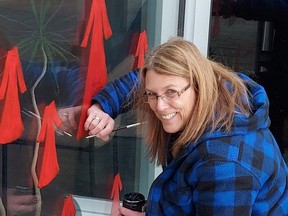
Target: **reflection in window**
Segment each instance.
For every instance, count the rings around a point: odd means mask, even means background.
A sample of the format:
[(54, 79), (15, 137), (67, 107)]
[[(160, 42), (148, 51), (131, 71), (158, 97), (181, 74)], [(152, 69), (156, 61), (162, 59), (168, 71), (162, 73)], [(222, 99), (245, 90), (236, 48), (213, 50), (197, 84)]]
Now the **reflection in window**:
[[(72, 194), (103, 199), (110, 199), (111, 192), (115, 173), (121, 173), (123, 188), (121, 195), (133, 191), (139, 190), (139, 175), (140, 158), (145, 154), (140, 146), (142, 140), (132, 128), (124, 131), (115, 132), (109, 141), (105, 143), (96, 139), (76, 139), (76, 130), (55, 129), (55, 135), (57, 156), (60, 171), (52, 181), (40, 191), (42, 200), (41, 210), (37, 210), (35, 200), (39, 189), (34, 185), (30, 170), (35, 149), (35, 144), (44, 115), (45, 107), (55, 101), (58, 112), (62, 108), (78, 107), (82, 105), (91, 49), (80, 47), (89, 21), (90, 10), (93, 4), (93, 0), (26, 0), (22, 1), (12, 0), (2, 0), (0, 4), (0, 60), (1, 82), (8, 51), (14, 47), (18, 49), (21, 62), (23, 75), (27, 89), (23, 94), (19, 94), (20, 108), (24, 129), (22, 135), (16, 140), (6, 145), (1, 145), (2, 160), (1, 199), (8, 214), (31, 215), (35, 213), (60, 216), (65, 196)], [(134, 61), (135, 41), (141, 32), (146, 29), (147, 2), (142, 0), (105, 0), (107, 13), (112, 31), (112, 36), (108, 39), (103, 41), (105, 52), (108, 80), (120, 76), (134, 67)], [(116, 125), (134, 124), (134, 118), (130, 112), (117, 118)], [(43, 143), (39, 143), (38, 159), (35, 169), (38, 175), (40, 172), (44, 150)], [(0, 100), (0, 112), (3, 111), (4, 104)], [(88, 46), (93, 42), (90, 36)], [(75, 119), (79, 121), (79, 116)]]

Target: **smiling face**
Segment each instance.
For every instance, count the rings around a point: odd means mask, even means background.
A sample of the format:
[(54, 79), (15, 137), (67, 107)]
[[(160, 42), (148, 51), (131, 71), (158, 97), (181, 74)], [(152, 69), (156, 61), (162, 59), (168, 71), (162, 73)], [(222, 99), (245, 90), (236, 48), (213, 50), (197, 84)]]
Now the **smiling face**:
[[(157, 74), (154, 70), (148, 70), (146, 74), (145, 80), (146, 94), (151, 96), (155, 95), (159, 96), (162, 95), (162, 97), (155, 98), (149, 102), (149, 106), (154, 112), (157, 117), (162, 123), (164, 130), (169, 133), (175, 133), (183, 130), (185, 126), (190, 119), (195, 103), (196, 99), (196, 95), (194, 90), (192, 86), (186, 89), (184, 88), (189, 84), (186, 78), (177, 76)], [(177, 95), (171, 99), (169, 99), (161, 94), (165, 93), (169, 96), (170, 93), (183, 91), (180, 96)], [(181, 90), (185, 89), (185, 91)]]

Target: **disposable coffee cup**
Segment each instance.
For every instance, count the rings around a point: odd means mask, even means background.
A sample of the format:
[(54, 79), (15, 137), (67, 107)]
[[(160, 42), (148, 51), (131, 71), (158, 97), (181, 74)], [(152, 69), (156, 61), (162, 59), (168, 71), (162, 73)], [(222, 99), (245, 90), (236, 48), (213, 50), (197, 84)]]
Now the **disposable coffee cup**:
[(144, 195), (140, 193), (135, 192), (131, 192), (124, 195), (123, 200), (123, 207), (127, 208), (131, 210), (141, 212), (145, 212), (145, 205), (146, 203)]

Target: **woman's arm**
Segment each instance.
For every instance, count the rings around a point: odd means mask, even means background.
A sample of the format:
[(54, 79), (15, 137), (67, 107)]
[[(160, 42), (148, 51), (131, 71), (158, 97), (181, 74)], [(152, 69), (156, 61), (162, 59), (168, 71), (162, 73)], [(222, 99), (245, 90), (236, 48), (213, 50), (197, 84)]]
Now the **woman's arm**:
[(97, 103), (101, 106), (102, 110), (113, 118), (115, 118), (120, 114), (125, 112), (129, 110), (130, 106), (122, 106), (125, 104), (130, 101), (127, 101), (129, 95), (136, 82), (138, 75), (139, 71), (135, 69), (135, 71), (130, 72), (119, 78), (107, 84), (92, 100), (92, 104)]
[(85, 130), (89, 131), (89, 135), (94, 135), (98, 138), (107, 141), (109, 138), (109, 134), (112, 133), (115, 125), (114, 119), (120, 114), (129, 110), (130, 106), (124, 106), (128, 101), (127, 100), (130, 92), (134, 86), (138, 75), (138, 71), (133, 71), (113, 81), (108, 84), (93, 98), (91, 107), (88, 109), (87, 114), (88, 116), (84, 125)]

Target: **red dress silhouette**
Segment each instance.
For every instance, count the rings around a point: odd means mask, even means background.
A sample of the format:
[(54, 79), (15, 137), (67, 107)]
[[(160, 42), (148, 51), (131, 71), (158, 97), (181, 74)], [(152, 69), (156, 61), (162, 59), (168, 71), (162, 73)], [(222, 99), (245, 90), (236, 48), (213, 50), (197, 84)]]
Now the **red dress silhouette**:
[(65, 197), (64, 205), (63, 207), (61, 216), (75, 216), (76, 212), (76, 211), (73, 201), (72, 195), (69, 195), (66, 199)]
[(114, 200), (113, 201), (110, 216), (118, 216), (119, 212), (118, 209), (120, 205), (120, 193), (122, 190), (122, 183), (120, 175), (120, 173), (117, 173), (114, 178), (114, 181), (110, 198)]
[(89, 37), (91, 32), (91, 40), (89, 60), (86, 80), (84, 96), (83, 100), (82, 107), (77, 135), (77, 140), (88, 134), (84, 130), (84, 123), (87, 117), (87, 111), (91, 104), (91, 100), (94, 95), (107, 83), (107, 74), (105, 53), (104, 46), (104, 38), (107, 39), (112, 35), (112, 31), (109, 22), (106, 9), (105, 0), (93, 0), (92, 2), (89, 19), (87, 25), (85, 34), (81, 46), (83, 47), (87, 47)]
[(21, 116), (19, 98), (18, 91), (23, 94), (26, 90), (26, 87), (23, 75), (22, 68), (17, 47), (15, 47), (8, 51), (3, 72), (1, 77), (2, 77), (0, 89), (0, 144), (5, 144), (13, 141), (21, 137), (24, 130), (24, 128)]
[(37, 139), (38, 142), (43, 142), (44, 144), (44, 149), (42, 162), (40, 170), (40, 174), (39, 178), (38, 187), (41, 188), (45, 187), (47, 185), (55, 178), (58, 173), (60, 169), (59, 168), (57, 157), (56, 147), (55, 142), (55, 132), (54, 125), (55, 125), (59, 128), (61, 127), (62, 123), (62, 121), (57, 112), (55, 103), (54, 101), (49, 104), (49, 105), (45, 107), (43, 120), (42, 122), (41, 129), (39, 135)]
[(135, 69), (137, 68), (141, 68), (143, 66), (145, 57), (145, 54), (148, 50), (148, 45), (146, 32), (144, 29), (144, 31), (140, 33), (138, 42), (136, 51), (134, 55), (135, 57)]

